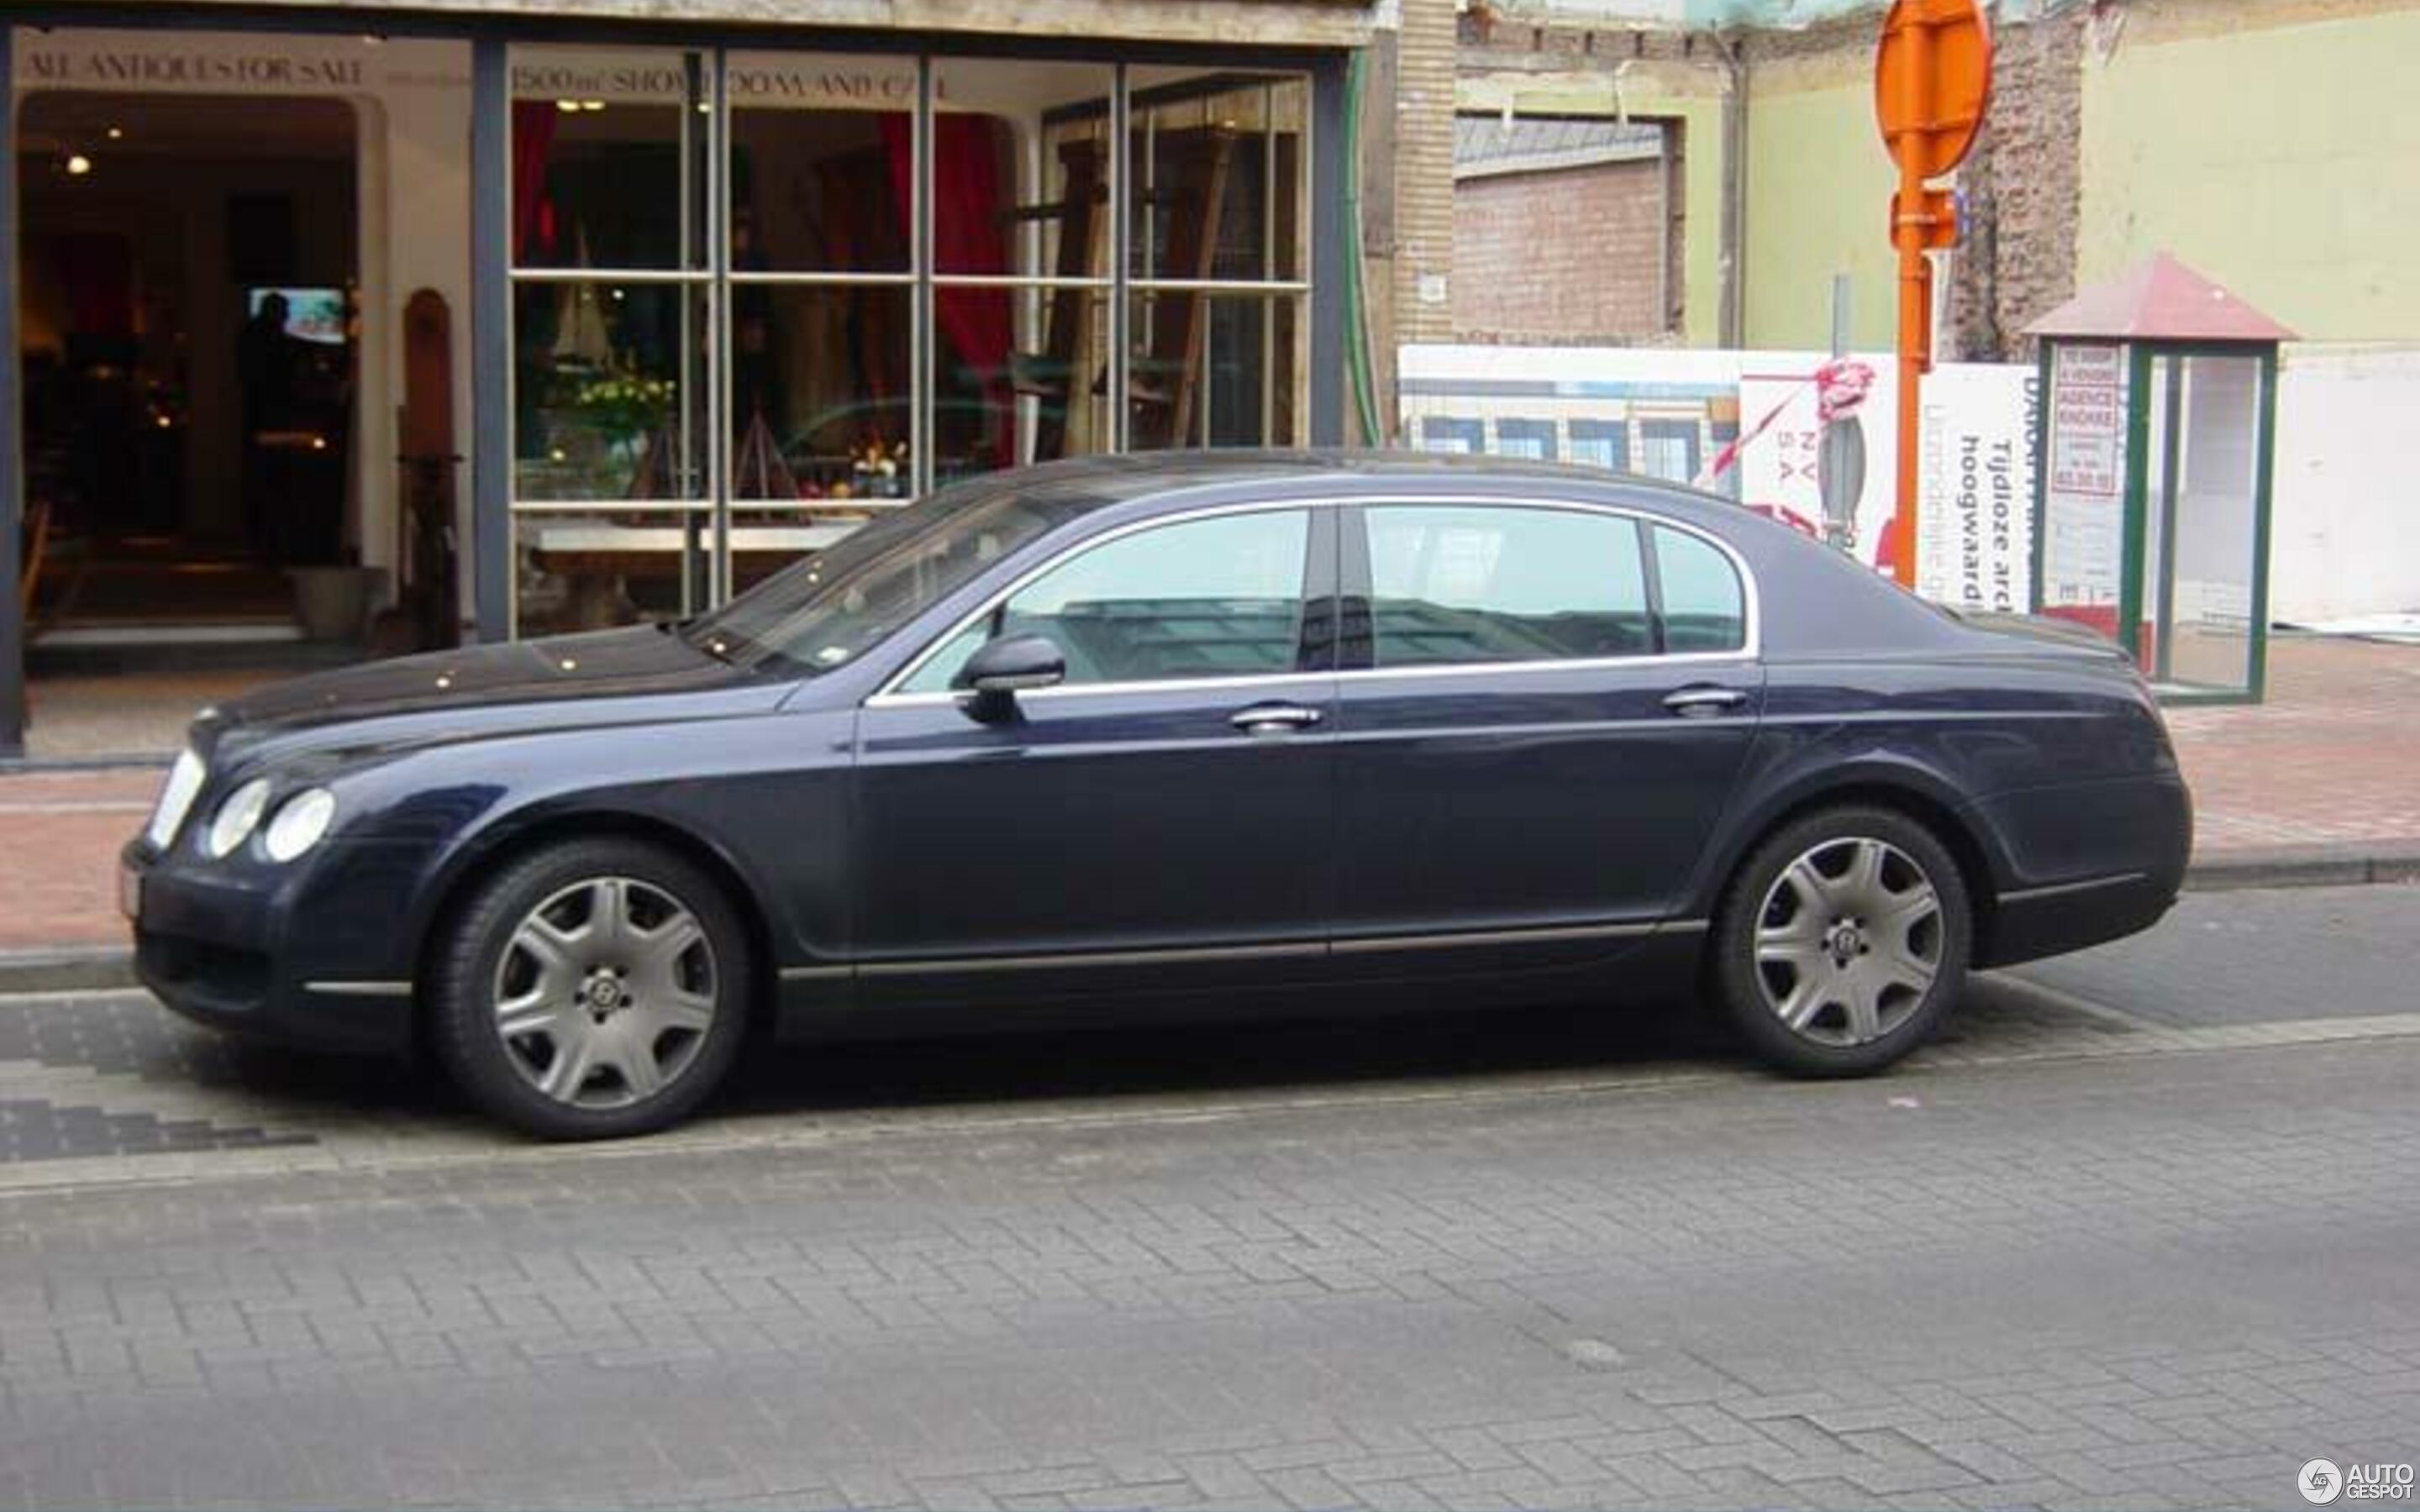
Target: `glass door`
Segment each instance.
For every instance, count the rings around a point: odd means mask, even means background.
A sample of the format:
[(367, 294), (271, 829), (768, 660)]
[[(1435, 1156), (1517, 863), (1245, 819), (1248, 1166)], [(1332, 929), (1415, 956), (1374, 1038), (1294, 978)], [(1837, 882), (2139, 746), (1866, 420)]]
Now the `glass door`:
[(2138, 547), (2134, 653), (2154, 684), (2168, 694), (2245, 696), (2252, 690), (2258, 632), (2256, 611), (2262, 364), (2258, 356), (2164, 353), (2152, 354), (2146, 411), (2146, 485)]

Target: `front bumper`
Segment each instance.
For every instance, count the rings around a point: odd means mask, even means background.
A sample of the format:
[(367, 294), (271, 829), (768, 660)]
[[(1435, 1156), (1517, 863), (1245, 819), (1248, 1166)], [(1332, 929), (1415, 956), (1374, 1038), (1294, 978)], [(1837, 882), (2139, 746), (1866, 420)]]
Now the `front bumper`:
[(336, 850), (289, 868), (199, 866), (157, 858), (139, 840), (121, 855), (121, 897), (132, 920), (137, 977), (173, 1011), (213, 1029), (303, 1048), (383, 1055), (405, 1051), (412, 1041), (413, 998), (409, 970), (397, 968), (391, 936), (365, 949), (360, 929), (331, 914), (326, 900), (352, 889), (327, 885), (362, 866), (364, 856)]

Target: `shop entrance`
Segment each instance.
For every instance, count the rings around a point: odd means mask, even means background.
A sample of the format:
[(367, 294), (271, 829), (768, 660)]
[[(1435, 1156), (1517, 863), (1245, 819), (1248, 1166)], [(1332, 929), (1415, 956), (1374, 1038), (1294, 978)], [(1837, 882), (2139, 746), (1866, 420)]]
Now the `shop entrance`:
[[(76, 91), (29, 92), (20, 103), (20, 331), (27, 512), (39, 545), (29, 598), (28, 667), (38, 728), (103, 749), (173, 745), (151, 733), (110, 729), (106, 710), (130, 680), (150, 684), (146, 702), (170, 720), (240, 685), (358, 653), (358, 624), (327, 625), (319, 578), (298, 600), (298, 570), (341, 565), (356, 538), (353, 458), (358, 357), (358, 147), (354, 109), (342, 100)], [(79, 735), (67, 728), (97, 716), (104, 727)], [(190, 702), (162, 682), (193, 681)]]

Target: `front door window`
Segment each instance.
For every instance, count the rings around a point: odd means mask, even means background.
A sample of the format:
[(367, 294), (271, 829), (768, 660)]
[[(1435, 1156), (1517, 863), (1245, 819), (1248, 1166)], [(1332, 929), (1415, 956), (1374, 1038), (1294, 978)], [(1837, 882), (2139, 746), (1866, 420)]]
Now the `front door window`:
[(1213, 517), (1149, 529), (1082, 550), (1015, 593), (956, 636), (907, 681), (904, 691), (939, 691), (951, 687), (958, 671), (982, 644), (1001, 635), (1044, 635), (1059, 645), (1066, 660), (1066, 686), (1172, 682), (1215, 677), (1281, 675), (1295, 670), (1301, 641), (1305, 562), (1311, 516), (1305, 510), (1272, 510)]

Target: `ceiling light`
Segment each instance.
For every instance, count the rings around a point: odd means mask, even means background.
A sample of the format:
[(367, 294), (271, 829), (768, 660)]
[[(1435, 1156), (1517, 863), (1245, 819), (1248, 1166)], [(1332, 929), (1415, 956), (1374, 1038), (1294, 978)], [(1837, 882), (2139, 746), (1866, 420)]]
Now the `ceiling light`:
[(92, 170), (93, 162), (87, 156), (79, 153), (71, 155), (66, 160), (65, 170), (69, 175), (81, 177), (87, 174)]
[(566, 114), (577, 114), (582, 108), (579, 101), (571, 100), (559, 100), (556, 103), (559, 112)]
[(105, 134), (109, 140), (115, 141), (121, 140), (124, 135), (123, 129), (114, 125), (107, 128)]

